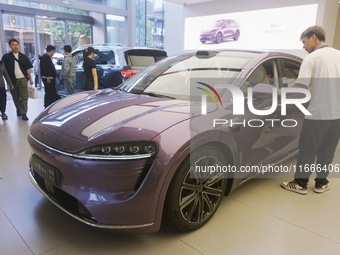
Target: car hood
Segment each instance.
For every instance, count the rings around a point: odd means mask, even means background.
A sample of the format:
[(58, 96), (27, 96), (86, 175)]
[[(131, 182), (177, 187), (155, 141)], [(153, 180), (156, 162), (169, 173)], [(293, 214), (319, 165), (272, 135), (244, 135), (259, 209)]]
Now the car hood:
[(36, 119), (30, 129), (30, 136), (44, 144), (60, 150), (71, 152), (76, 152), (93, 145), (104, 144), (111, 142), (136, 141), (146, 141), (150, 140), (165, 130), (178, 123), (190, 118), (190, 111), (189, 102), (134, 94), (110, 90), (103, 90), (105, 91), (79, 93), (61, 100), (49, 108)]

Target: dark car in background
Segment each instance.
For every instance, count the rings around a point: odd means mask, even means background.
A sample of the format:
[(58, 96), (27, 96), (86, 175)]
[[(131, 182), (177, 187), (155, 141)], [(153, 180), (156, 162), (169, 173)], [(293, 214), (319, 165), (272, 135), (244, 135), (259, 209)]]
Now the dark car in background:
[[(76, 92), (82, 91), (84, 90), (83, 51), (90, 46), (95, 49), (95, 55), (93, 59), (96, 62), (99, 81), (99, 88), (109, 88), (116, 87), (122, 83), (125, 80), (146, 67), (162, 59), (167, 57), (167, 53), (163, 50), (152, 48), (133, 47), (133, 48), (124, 46), (120, 44), (93, 44), (89, 45), (84, 45), (76, 49), (71, 53), (76, 60), (76, 80), (74, 88)], [(58, 91), (64, 90), (62, 84), (56, 87)]]
[[(207, 175), (195, 172), (197, 167), (222, 166), (230, 165), (234, 167), (275, 164), (296, 154), (301, 125), (294, 128), (280, 125), (282, 118), (294, 119), (301, 124), (304, 116), (295, 105), (288, 105), (287, 116), (281, 116), (280, 107), (268, 115), (256, 116), (256, 123), (263, 122), (262, 127), (241, 126), (232, 112), (232, 98), (228, 90), (220, 87), (216, 89), (223, 107), (210, 101), (207, 116), (199, 113), (203, 103), (191, 99), (191, 91), (202, 84), (198, 82), (192, 85), (190, 81), (216, 77), (243, 92), (246, 98), (249, 86), (254, 89), (254, 101), (258, 110), (269, 109), (272, 104), (272, 93), (261, 92), (257, 87), (280, 88), (288, 86), (288, 72), (291, 78), (299, 71), (301, 59), (293, 55), (277, 52), (229, 51), (202, 51), (186, 53), (162, 60), (127, 80), (119, 88), (77, 93), (60, 100), (43, 111), (30, 126), (28, 140), (33, 152), (30, 161), (29, 177), (36, 188), (58, 207), (81, 222), (100, 228), (150, 232), (158, 231), (163, 220), (180, 231), (189, 231), (198, 229), (208, 222), (217, 210), (223, 198), (247, 179), (255, 177), (255, 172), (237, 172), (224, 175), (217, 171)], [(218, 119), (232, 119), (238, 122), (236, 126), (222, 125), (214, 128), (205, 124), (208, 115)], [(245, 103), (244, 124), (255, 117)], [(211, 82), (210, 89), (216, 85)], [(271, 123), (268, 119), (277, 120)]]
[(202, 30), (200, 34), (200, 40), (202, 43), (206, 43), (208, 41), (215, 43), (220, 43), (224, 41), (226, 39), (231, 39), (235, 41), (239, 40), (240, 34), (240, 26), (237, 21), (230, 19), (220, 19), (222, 20), (218, 20), (212, 24), (208, 27)]

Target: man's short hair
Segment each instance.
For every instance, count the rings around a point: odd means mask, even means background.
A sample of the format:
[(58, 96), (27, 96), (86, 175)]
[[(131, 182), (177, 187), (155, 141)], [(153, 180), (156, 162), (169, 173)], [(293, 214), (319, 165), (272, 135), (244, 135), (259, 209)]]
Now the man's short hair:
[(46, 50), (48, 52), (50, 52), (56, 49), (55, 48), (53, 45), (47, 45)]
[(325, 31), (322, 27), (318, 26), (312, 26), (308, 28), (301, 34), (300, 39), (301, 40), (306, 37), (307, 38), (309, 38), (314, 34), (319, 40), (324, 42), (325, 40), (325, 36), (326, 32)]
[(10, 46), (12, 42), (16, 42), (16, 43), (20, 44), (18, 40), (14, 38), (11, 38), (8, 43)]
[(70, 45), (66, 45), (62, 48), (66, 51), (64, 52), (71, 53), (72, 51), (72, 47)]

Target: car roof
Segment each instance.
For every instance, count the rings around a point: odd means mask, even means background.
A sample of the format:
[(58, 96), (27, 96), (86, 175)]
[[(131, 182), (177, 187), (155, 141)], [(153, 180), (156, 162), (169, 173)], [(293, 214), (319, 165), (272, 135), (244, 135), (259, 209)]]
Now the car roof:
[(230, 18), (226, 19), (220, 19), (216, 21), (236, 21), (233, 19), (228, 19)]
[(295, 55), (290, 53), (277, 51), (271, 50), (256, 50), (236, 49), (221, 49), (217, 50), (199, 50), (194, 52), (195, 55), (199, 57), (211, 57), (218, 54), (221, 55), (227, 55), (231, 53), (231, 52), (236, 53), (241, 53), (250, 57), (252, 56), (255, 57), (260, 55), (271, 56), (278, 56), (296, 59), (296, 60), (300, 61), (303, 60), (299, 57)]

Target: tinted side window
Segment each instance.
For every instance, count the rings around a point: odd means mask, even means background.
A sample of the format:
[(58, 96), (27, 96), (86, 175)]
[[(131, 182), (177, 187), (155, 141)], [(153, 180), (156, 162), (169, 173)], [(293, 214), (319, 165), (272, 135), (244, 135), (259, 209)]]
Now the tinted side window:
[(99, 51), (101, 50), (96, 50), (96, 51), (95, 55), (93, 59), (96, 63), (97, 64), (107, 64), (114, 65), (115, 63), (115, 55), (113, 51), (111, 50)]
[(247, 95), (248, 89), (248, 87), (253, 87), (258, 84), (262, 83), (278, 87), (277, 81), (278, 81), (277, 67), (276, 62), (275, 60), (269, 60), (264, 62), (253, 70), (248, 77), (241, 87), (242, 92), (243, 91), (244, 95)]
[(293, 85), (298, 76), (300, 67), (300, 63), (292, 60), (283, 59), (284, 73), (283, 82), (283, 86), (288, 86), (288, 87)]

